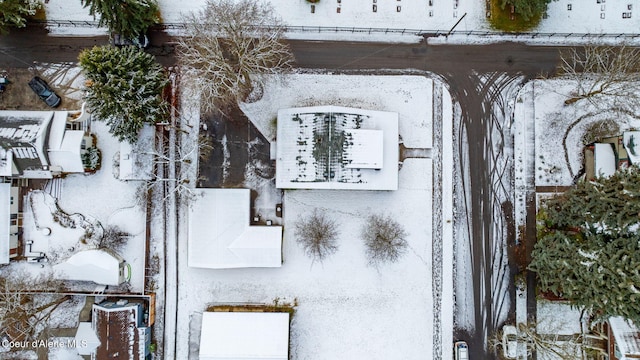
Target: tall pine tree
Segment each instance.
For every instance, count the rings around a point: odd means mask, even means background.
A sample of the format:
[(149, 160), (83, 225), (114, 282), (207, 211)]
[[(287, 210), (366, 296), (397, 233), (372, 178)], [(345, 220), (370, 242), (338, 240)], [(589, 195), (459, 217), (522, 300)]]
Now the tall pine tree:
[(94, 116), (110, 125), (110, 132), (121, 141), (135, 142), (139, 131), (145, 123), (153, 124), (164, 119), (168, 113), (168, 105), (162, 97), (162, 91), (168, 83), (168, 78), (164, 70), (155, 60), (153, 56), (144, 52), (133, 46), (119, 48), (107, 46), (84, 50), (79, 56), (80, 64), (88, 80), (86, 90), (85, 98)]
[(91, 15), (100, 15), (99, 26), (106, 26), (112, 32), (128, 37), (135, 37), (146, 32), (149, 27), (159, 22), (159, 9), (156, 0), (81, 0), (83, 6), (88, 7)]
[(640, 225), (640, 170), (635, 167), (619, 170), (615, 175), (590, 182), (582, 182), (567, 192), (544, 203), (538, 215), (540, 225), (538, 239), (533, 251), (530, 269), (537, 272), (543, 290), (550, 291), (571, 301), (576, 305), (585, 308), (602, 319), (611, 316), (622, 316), (640, 323), (640, 236), (638, 232)]
[(5, 34), (8, 32), (8, 28), (12, 27), (16, 27), (18, 28), (26, 26), (26, 17), (35, 15), (37, 9), (41, 8), (43, 4), (38, 0), (0, 0), (0, 34)]

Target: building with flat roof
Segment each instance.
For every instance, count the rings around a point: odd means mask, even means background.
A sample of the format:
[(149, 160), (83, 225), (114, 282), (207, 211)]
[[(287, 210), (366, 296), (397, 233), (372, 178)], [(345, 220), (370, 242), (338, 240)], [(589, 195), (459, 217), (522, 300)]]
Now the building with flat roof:
[(250, 189), (199, 189), (199, 196), (190, 209), (189, 222), (188, 265), (192, 267), (217, 269), (255, 267), (280, 267), (282, 263), (282, 227), (275, 225), (250, 225)]
[(342, 189), (365, 190), (398, 190), (399, 138), (397, 113), (331, 106), (312, 107), (282, 109), (278, 111), (276, 151), (276, 187), (286, 189)]
[(203, 312), (200, 341), (199, 360), (241, 360), (245, 359), (258, 360), (262, 359), (277, 360), (288, 360), (289, 336), (289, 322), (290, 314), (285, 312)]

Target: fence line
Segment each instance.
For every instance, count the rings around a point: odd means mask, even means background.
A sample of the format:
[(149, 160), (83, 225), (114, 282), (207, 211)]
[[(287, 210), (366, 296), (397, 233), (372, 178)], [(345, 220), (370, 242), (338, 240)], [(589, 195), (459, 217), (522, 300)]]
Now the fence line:
[[(295, 33), (339, 33), (384, 34), (409, 35), (431, 37), (454, 35), (479, 36), (507, 37), (512, 38), (529, 38), (534, 39), (539, 37), (552, 38), (572, 38), (591, 39), (614, 38), (635, 39), (640, 37), (640, 33), (553, 33), (533, 32), (509, 33), (486, 30), (454, 30), (449, 34), (448, 30), (409, 29), (365, 27), (338, 27), (316, 26), (283, 26), (284, 32)], [(49, 26), (98, 27), (98, 21), (55, 20), (34, 21), (34, 22)], [(161, 30), (177, 30), (186, 28), (185, 23), (165, 23), (152, 26), (152, 29)]]

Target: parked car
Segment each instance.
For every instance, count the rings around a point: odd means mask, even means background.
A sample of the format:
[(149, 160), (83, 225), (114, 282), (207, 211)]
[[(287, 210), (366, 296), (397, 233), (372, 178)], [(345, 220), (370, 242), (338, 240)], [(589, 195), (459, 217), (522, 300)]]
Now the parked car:
[(126, 37), (119, 34), (111, 34), (111, 43), (115, 46), (135, 46), (140, 48), (144, 48), (148, 47), (149, 43), (149, 39), (145, 34), (141, 34), (136, 37)]
[(50, 87), (44, 80), (37, 76), (35, 76), (30, 80), (28, 84), (31, 89), (49, 106), (54, 108), (60, 105), (61, 99)]
[(502, 329), (502, 345), (504, 357), (508, 359), (516, 359), (517, 355), (517, 330), (515, 326), (511, 325), (505, 325)]
[(468, 352), (468, 346), (466, 342), (462, 341), (458, 341), (454, 343), (454, 354), (455, 360), (467, 360), (469, 359)]

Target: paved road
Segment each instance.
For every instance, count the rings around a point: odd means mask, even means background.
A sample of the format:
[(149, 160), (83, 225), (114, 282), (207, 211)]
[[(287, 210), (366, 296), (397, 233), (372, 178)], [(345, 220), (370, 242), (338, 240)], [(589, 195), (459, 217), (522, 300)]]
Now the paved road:
[[(475, 318), (475, 332), (466, 335), (477, 358), (491, 359), (492, 355), (477, 356), (482, 353), (486, 337), (497, 326), (496, 317), (504, 303), (505, 293), (494, 293), (497, 280), (509, 274), (494, 274), (494, 268), (504, 269), (504, 258), (496, 255), (501, 240), (509, 237), (508, 230), (510, 206), (503, 181), (509, 169), (508, 159), (502, 150), (507, 132), (501, 129), (499, 113), (505, 114), (510, 94), (502, 90), (526, 79), (552, 72), (558, 61), (558, 48), (530, 46), (512, 43), (473, 46), (410, 44), (395, 44), (312, 41), (290, 41), (299, 68), (329, 69), (336, 72), (402, 70), (412, 69), (435, 72), (446, 82), (453, 97), (460, 105), (459, 142), (458, 155), (460, 160), (458, 170), (468, 174), (469, 183), (460, 184), (468, 194), (468, 209), (458, 209), (471, 214), (468, 223), (473, 273), (460, 275), (473, 277)], [(48, 38), (41, 29), (16, 30), (11, 36), (0, 37), (0, 68), (29, 66), (33, 61), (45, 62), (76, 61), (77, 53), (84, 48), (107, 43), (107, 37), (77, 38)], [(175, 64), (171, 37), (159, 32), (150, 35), (152, 46), (148, 51), (156, 56), (164, 66)]]

